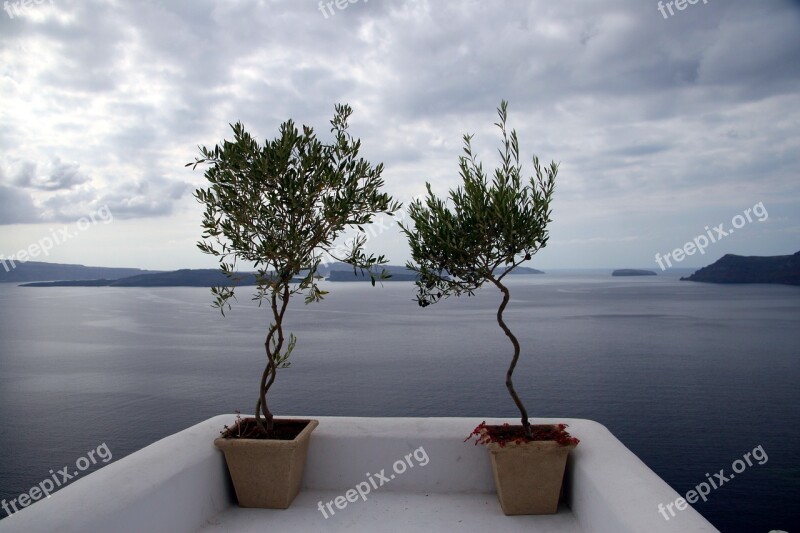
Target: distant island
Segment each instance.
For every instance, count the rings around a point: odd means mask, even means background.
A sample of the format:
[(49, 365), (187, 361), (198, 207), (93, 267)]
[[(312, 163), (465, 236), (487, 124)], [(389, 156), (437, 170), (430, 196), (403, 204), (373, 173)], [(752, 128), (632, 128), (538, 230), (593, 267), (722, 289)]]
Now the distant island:
[[(366, 271), (362, 272), (359, 268), (354, 271), (353, 266), (348, 264), (339, 262), (322, 264), (317, 271), (329, 281), (334, 282), (357, 282), (372, 281), (370, 276)], [(382, 280), (382, 282), (405, 281), (416, 281), (418, 275), (404, 266), (386, 264), (374, 267), (376, 274), (380, 273), (382, 268), (392, 277)]]
[(64, 264), (30, 261), (22, 262), (3, 258), (0, 262), (0, 282), (58, 281), (79, 280), (98, 280), (103, 279), (112, 280), (144, 274), (150, 274), (158, 272), (132, 268), (89, 267), (78, 264)]
[[(182, 269), (176, 271), (159, 273), (143, 274), (115, 279), (64, 280), (28, 283), (21, 285), (27, 287), (97, 287), (101, 286), (118, 287), (200, 287), (229, 286), (233, 285), (233, 281), (226, 277), (219, 269), (200, 269), (194, 270)], [(242, 286), (250, 286), (255, 285), (255, 276), (251, 274), (242, 274), (237, 285)]]
[[(0, 282), (27, 282), (20, 285), (26, 287), (200, 287), (231, 286), (235, 282), (228, 278), (218, 269), (183, 269), (166, 272), (127, 268), (88, 267), (81, 265), (34, 262), (17, 262), (5, 271), (0, 266)], [(321, 264), (318, 270), (319, 275), (333, 282), (357, 282), (370, 281), (370, 277), (366, 272), (354, 271), (351, 265), (335, 262)], [(390, 265), (381, 266), (392, 276), (382, 281), (416, 281), (418, 275), (404, 266)], [(237, 274), (236, 286), (254, 286), (256, 282), (255, 274), (250, 271)], [(523, 275), (544, 273), (533, 268), (517, 267), (511, 274)], [(292, 282), (298, 282), (301, 278), (295, 277)]]
[[(256, 275), (251, 272), (237, 274), (235, 282), (227, 277), (218, 269), (183, 269), (167, 272), (151, 271), (128, 268), (87, 267), (82, 265), (59, 264), (55, 263), (18, 262), (6, 273), (0, 267), (0, 282), (14, 282), (27, 281), (20, 286), (27, 287), (193, 287), (238, 286), (256, 286)], [(360, 273), (354, 274), (352, 267), (343, 263), (322, 264), (319, 269), (320, 277), (329, 276), (330, 281), (370, 281), (370, 276)], [(393, 277), (383, 281), (416, 281), (416, 274), (401, 266), (385, 265)], [(296, 276), (291, 282), (298, 282), (302, 279)]]
[[(353, 269), (348, 270), (334, 270), (330, 271), (327, 280), (333, 282), (350, 282), (371, 281), (371, 277), (365, 272), (364, 273), (358, 272), (354, 274)], [(392, 272), (387, 269), (392, 277), (380, 281), (384, 282), (403, 281), (417, 281), (418, 275), (412, 271), (402, 272)]]
[(654, 276), (658, 274), (653, 271), (649, 270), (637, 269), (617, 269), (612, 272), (612, 276)]
[[(337, 282), (349, 282), (370, 281), (370, 276), (365, 273), (358, 272), (354, 275), (352, 267), (341, 263), (337, 263), (331, 266), (327, 280)], [(416, 281), (419, 275), (404, 266), (384, 265), (383, 267), (392, 277), (381, 281)], [(508, 275), (523, 275), (544, 274), (544, 272), (533, 268), (518, 266)]]
[(775, 256), (742, 256), (731, 254), (727, 254), (714, 263), (699, 270), (687, 277), (682, 277), (681, 281), (690, 281), (716, 283), (760, 283), (800, 285), (800, 251), (793, 255)]
[(512, 270), (508, 275), (519, 275), (540, 274), (546, 274), (542, 271), (534, 268), (519, 266)]

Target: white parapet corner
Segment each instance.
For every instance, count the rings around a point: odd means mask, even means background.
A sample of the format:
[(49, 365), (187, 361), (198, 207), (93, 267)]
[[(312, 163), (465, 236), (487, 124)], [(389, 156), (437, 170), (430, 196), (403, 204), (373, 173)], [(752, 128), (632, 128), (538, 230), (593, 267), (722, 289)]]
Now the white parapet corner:
[[(234, 415), (220, 415), (165, 438), (68, 485), (50, 496), (0, 521), (0, 533), (23, 531), (29, 533), (114, 531), (119, 532), (190, 532), (198, 529), (236, 503), (223, 457), (211, 444), (224, 425), (233, 423)], [(303, 485), (304, 490), (328, 490), (345, 491), (364, 481), (366, 473), (377, 473), (422, 447), (428, 460), (424, 467), (410, 468), (380, 490), (411, 493), (440, 494), (492, 493), (495, 489), (487, 450), (464, 440), (481, 418), (385, 418), (315, 417), (321, 423), (312, 436)], [(666, 520), (657, 509), (674, 501), (680, 496), (607, 430), (603, 425), (583, 419), (534, 419), (532, 423), (567, 423), (570, 433), (582, 441), (571, 454), (565, 479), (565, 500), (583, 531), (595, 533), (686, 533), (718, 531), (691, 506)], [(486, 419), (487, 423), (518, 423), (518, 419)]]

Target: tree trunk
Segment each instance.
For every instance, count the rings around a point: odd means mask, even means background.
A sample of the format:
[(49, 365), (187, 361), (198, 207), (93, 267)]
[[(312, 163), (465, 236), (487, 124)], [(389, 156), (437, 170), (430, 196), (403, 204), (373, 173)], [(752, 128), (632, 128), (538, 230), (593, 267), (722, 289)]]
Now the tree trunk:
[(503, 318), (503, 313), (510, 299), (510, 293), (506, 286), (494, 278), (490, 278), (493, 283), (499, 288), (503, 295), (503, 299), (497, 313), (497, 322), (511, 342), (514, 349), (514, 354), (511, 362), (506, 374), (506, 385), (509, 392), (520, 412), (522, 425), (527, 438), (532, 438), (531, 430), (527, 412), (521, 400), (515, 391), (512, 380), (512, 376), (520, 355), (520, 346), (518, 340), (508, 327)]
[[(261, 378), (259, 396), (256, 406), (256, 422), (259, 430), (270, 436), (274, 428), (274, 417), (267, 405), (267, 394), (276, 377), (277, 369), (275, 359), (280, 354), (284, 341), (282, 321), (289, 302), (290, 291), (289, 282), (283, 284), (280, 311), (278, 307), (278, 287), (274, 288), (271, 296), (270, 305), (275, 323), (271, 325), (265, 342), (265, 346), (268, 362)], [(262, 422), (261, 417), (262, 412), (266, 423)], [(277, 332), (277, 341), (272, 340)], [(270, 346), (274, 341), (274, 347)]]

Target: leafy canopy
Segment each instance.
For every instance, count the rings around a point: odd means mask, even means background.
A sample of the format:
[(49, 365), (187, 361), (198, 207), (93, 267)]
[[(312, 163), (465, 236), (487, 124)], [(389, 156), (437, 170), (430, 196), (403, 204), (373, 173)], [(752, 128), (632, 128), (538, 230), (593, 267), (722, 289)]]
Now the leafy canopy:
[(412, 260), (407, 267), (419, 273), (417, 284), (419, 305), (426, 306), (450, 295), (472, 294), (487, 281), (500, 280), (547, 244), (548, 236), (547, 225), (551, 220), (551, 205), (558, 165), (554, 162), (543, 169), (537, 157), (533, 156), (534, 175), (525, 181), (522, 176), (518, 138), (515, 130), (506, 131), (507, 102), (503, 100), (498, 110), (499, 120), (495, 125), (501, 130), (502, 147), (498, 150), (502, 164), (489, 176), (471, 148), (472, 135), (464, 135), (464, 154), (459, 159), (459, 172), (464, 184), (449, 192), (449, 203), (433, 194), (428, 182), (426, 198), (413, 201), (408, 210), (414, 229), (402, 226), (410, 244)]
[[(225, 141), (211, 149), (200, 147), (201, 157), (188, 165), (208, 164), (205, 175), (210, 187), (196, 190), (195, 197), (206, 206), (202, 224), (204, 240), (197, 244), (203, 252), (219, 257), (221, 270), (235, 279), (236, 260), (241, 260), (256, 265), (258, 284), (255, 299), (261, 300), (302, 272), (302, 278), (289, 293), (307, 292), (306, 302), (320, 300), (326, 293), (318, 288), (315, 274), (325, 254), (371, 273), (373, 286), (376, 278), (371, 267), (387, 263), (384, 256), (365, 255), (364, 248), (366, 237), (362, 226), (371, 223), (374, 215), (380, 212), (391, 214), (400, 207), (389, 195), (381, 192), (383, 164), (373, 166), (359, 155), (361, 140), (354, 140), (347, 130), (352, 109), (347, 105), (337, 105), (331, 124), (335, 139), (332, 144), (322, 144), (311, 127), (303, 126), (301, 133), (291, 119), (281, 125), (279, 136), (261, 146), (238, 122), (232, 126), (234, 141)], [(360, 230), (343, 257), (339, 257), (333, 243), (347, 228), (356, 227)], [(234, 288), (219, 287), (214, 289), (215, 303), (222, 311), (234, 294)], [(378, 279), (387, 278), (388, 274), (381, 270)]]

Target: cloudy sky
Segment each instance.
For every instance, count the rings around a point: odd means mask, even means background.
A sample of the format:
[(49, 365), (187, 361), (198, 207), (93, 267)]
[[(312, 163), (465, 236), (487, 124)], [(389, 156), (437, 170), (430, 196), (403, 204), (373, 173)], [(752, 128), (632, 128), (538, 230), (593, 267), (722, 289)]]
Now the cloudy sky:
[[(518, 131), (524, 157), (560, 162), (549, 245), (532, 262), (541, 268), (658, 267), (653, 260), (710, 231), (717, 241), (675, 265), (685, 267), (707, 265), (726, 253), (753, 255), (789, 254), (800, 250), (800, 2), (785, 0), (700, 0), (679, 10), (652, 0), (423, 1), (357, 0), (321, 3), (316, 0), (147, 1), (101, 0), (34, 0), (27, 6), (9, 0), (0, 14), (0, 254), (8, 257), (56, 235), (60, 243), (35, 260), (158, 269), (214, 267), (214, 259), (197, 250), (201, 208), (191, 195), (203, 182), (202, 171), (183, 168), (197, 153), (197, 145), (212, 145), (230, 136), (229, 122), (241, 121), (259, 139), (276, 136), (280, 123), (290, 117), (327, 135), (335, 103), (349, 103), (354, 109), (350, 132), (363, 140), (363, 156), (385, 164), (386, 189), (403, 202), (423, 192), (427, 180), (439, 194), (458, 184), (457, 162), (463, 133), (474, 133), (480, 159), (491, 169), (497, 164), (496, 108), (503, 98), (509, 100), (509, 124)], [(395, 265), (408, 259), (407, 247), (396, 226), (388, 220), (372, 229), (369, 249), (387, 254)]]

